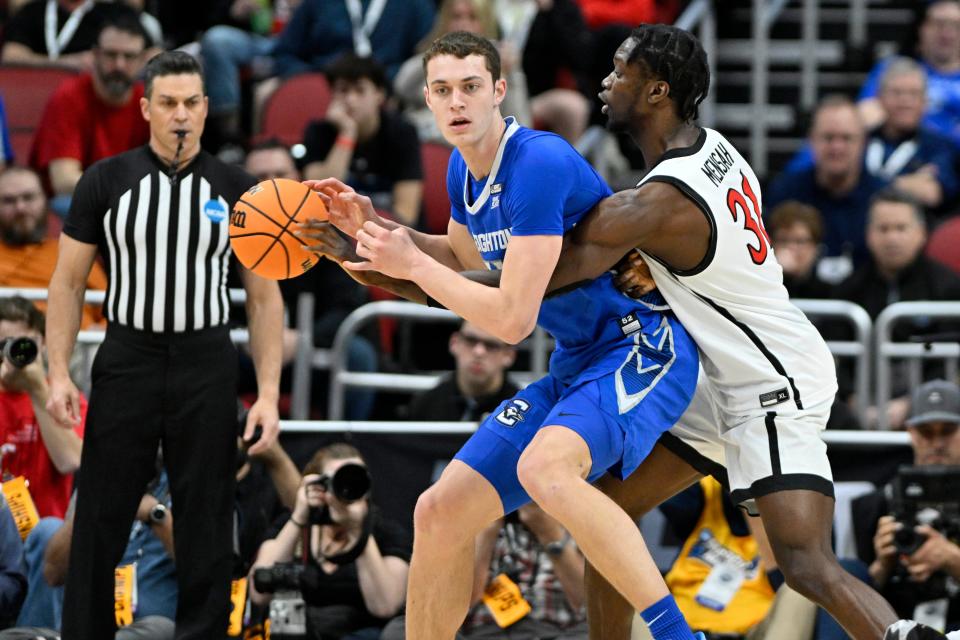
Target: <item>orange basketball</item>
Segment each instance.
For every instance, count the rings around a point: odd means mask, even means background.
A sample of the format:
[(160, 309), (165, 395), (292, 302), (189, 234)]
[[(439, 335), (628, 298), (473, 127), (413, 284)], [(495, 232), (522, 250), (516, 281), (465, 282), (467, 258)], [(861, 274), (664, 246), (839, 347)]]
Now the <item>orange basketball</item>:
[(319, 195), (300, 182), (287, 179), (271, 179), (258, 183), (245, 192), (234, 206), (230, 218), (230, 241), (234, 252), (241, 264), (258, 275), (275, 280), (292, 278), (302, 274), (314, 266), (319, 260), (319, 256), (302, 248), (300, 240), (294, 235), (298, 223), (314, 218), (326, 220), (328, 216), (326, 208)]

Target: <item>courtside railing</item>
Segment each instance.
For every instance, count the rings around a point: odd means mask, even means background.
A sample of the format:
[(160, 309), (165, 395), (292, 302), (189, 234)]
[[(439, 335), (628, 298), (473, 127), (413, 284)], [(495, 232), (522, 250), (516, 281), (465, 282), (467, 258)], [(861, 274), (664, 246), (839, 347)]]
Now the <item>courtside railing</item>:
[[(944, 361), (946, 379), (956, 380), (960, 358), (960, 336), (930, 336), (930, 342), (895, 342), (892, 337), (895, 326), (902, 321), (920, 318), (960, 320), (960, 302), (911, 301), (894, 303), (883, 310), (875, 321), (875, 333), (877, 342), (876, 355), (876, 407), (885, 408), (893, 395), (893, 366), (895, 360), (905, 360), (908, 364), (909, 388), (914, 388), (923, 381), (922, 364), (930, 360)], [(880, 429), (889, 429), (886, 412), (881, 410), (878, 417)]]
[(854, 384), (856, 408), (859, 416), (863, 416), (870, 402), (871, 348), (873, 337), (873, 325), (868, 313), (860, 306), (849, 301), (816, 299), (795, 299), (791, 301), (809, 317), (848, 321), (853, 330), (855, 339), (848, 341), (827, 341), (827, 345), (834, 357), (852, 359), (854, 364)]

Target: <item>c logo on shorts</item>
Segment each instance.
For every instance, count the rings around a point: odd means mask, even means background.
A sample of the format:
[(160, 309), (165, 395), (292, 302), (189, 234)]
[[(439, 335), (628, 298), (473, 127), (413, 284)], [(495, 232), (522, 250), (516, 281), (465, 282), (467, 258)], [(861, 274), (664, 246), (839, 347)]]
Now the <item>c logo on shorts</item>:
[(496, 420), (505, 426), (512, 428), (519, 422), (525, 419), (524, 413), (530, 409), (530, 404), (522, 399), (512, 399), (507, 406), (497, 415)]

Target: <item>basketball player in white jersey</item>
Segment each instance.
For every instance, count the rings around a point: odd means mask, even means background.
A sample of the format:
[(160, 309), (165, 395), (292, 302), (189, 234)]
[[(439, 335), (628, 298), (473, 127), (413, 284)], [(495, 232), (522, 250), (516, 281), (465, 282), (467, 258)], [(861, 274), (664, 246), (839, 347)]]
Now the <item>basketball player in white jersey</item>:
[[(650, 169), (636, 189), (612, 195), (576, 226), (549, 288), (564, 287), (608, 270), (633, 248), (639, 249), (660, 291), (699, 346), (704, 372), (693, 404), (637, 471), (622, 482), (606, 477), (603, 488), (636, 518), (707, 472), (728, 481), (734, 500), (760, 515), (786, 583), (829, 611), (855, 640), (921, 640), (945, 636), (911, 621), (897, 621), (893, 610), (880, 595), (839, 567), (830, 545), (834, 504), (832, 476), (821, 435), (837, 388), (834, 363), (824, 341), (802, 313), (790, 303), (762, 221), (759, 182), (747, 162), (721, 134), (692, 124), (710, 82), (706, 54), (694, 36), (669, 25), (642, 25), (619, 48), (600, 95), (611, 130), (627, 132), (639, 146)], [(609, 640), (629, 639), (632, 611), (598, 573), (587, 572), (591, 638)]]

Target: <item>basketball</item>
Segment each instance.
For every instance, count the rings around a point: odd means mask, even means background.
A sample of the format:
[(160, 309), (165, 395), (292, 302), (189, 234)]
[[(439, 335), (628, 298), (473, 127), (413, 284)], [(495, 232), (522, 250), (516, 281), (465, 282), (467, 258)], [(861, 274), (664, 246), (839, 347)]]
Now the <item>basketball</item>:
[(297, 224), (311, 218), (328, 219), (327, 210), (319, 195), (300, 182), (288, 179), (271, 179), (256, 184), (243, 194), (234, 206), (230, 216), (230, 241), (234, 253), (242, 265), (251, 271), (263, 277), (275, 280), (289, 279), (305, 273), (319, 261), (319, 256), (302, 248), (300, 240), (294, 235)]

